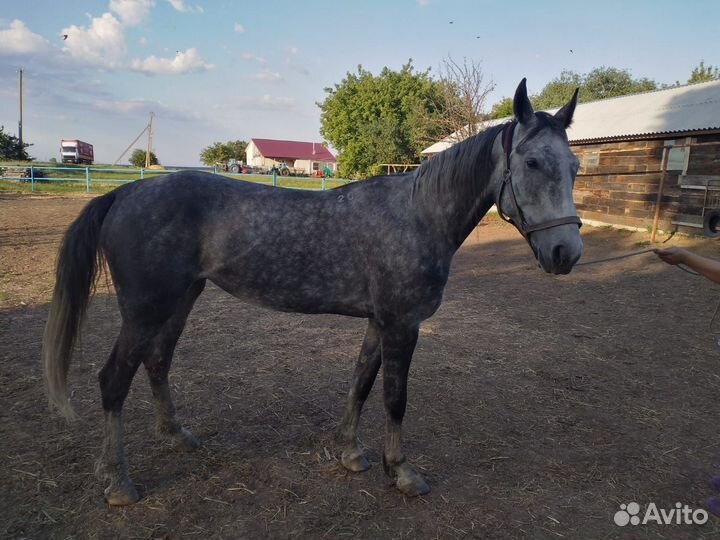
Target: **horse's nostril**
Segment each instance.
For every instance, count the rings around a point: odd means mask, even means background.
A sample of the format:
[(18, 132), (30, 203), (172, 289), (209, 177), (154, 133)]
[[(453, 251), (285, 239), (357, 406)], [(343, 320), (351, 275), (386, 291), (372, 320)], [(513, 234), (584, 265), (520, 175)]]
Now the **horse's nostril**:
[(553, 262), (557, 265), (562, 265), (566, 257), (567, 252), (563, 244), (558, 244), (553, 248), (552, 253)]

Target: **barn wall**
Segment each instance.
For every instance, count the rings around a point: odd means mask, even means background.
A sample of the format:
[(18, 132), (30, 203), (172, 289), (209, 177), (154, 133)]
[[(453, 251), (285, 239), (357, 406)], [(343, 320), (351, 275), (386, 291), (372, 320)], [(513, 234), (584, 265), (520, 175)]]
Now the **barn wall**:
[[(610, 224), (642, 228), (652, 227), (659, 185), (662, 175), (662, 162), (664, 139), (615, 142), (581, 145), (572, 145), (572, 151), (580, 158), (581, 166), (576, 182), (574, 196), (579, 215), (583, 218)], [(666, 173), (661, 204), (659, 228), (663, 230), (674, 230), (678, 227), (673, 222), (702, 223), (702, 213), (703, 205), (713, 204), (712, 193), (709, 201), (703, 189), (689, 189), (680, 186), (680, 181), (687, 183), (688, 177), (707, 182), (707, 178), (698, 179), (697, 175), (705, 176), (710, 175), (718, 176), (718, 187), (720, 187), (720, 134), (693, 136), (686, 171), (688, 176), (681, 176), (682, 171), (674, 170)], [(686, 138), (674, 138), (676, 145), (687, 144)]]

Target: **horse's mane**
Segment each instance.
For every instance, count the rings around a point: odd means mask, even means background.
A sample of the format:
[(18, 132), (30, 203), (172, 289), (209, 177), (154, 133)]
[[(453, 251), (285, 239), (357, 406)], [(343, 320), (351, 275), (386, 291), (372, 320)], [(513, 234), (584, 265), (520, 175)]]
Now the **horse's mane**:
[(505, 123), (487, 129), (456, 144), (423, 163), (414, 173), (413, 199), (419, 202), (431, 202), (441, 200), (450, 192), (466, 191), (467, 196), (475, 198), (485, 190), (494, 166), (491, 157), (493, 145), (496, 137), (507, 124)]
[[(457, 194), (459, 192), (474, 200), (485, 192), (492, 172), (495, 166), (491, 156), (495, 138), (511, 122), (506, 122), (487, 129), (456, 144), (423, 163), (414, 173), (413, 199), (423, 202), (441, 201), (449, 192)], [(534, 137), (537, 133), (546, 128), (565, 134), (565, 127), (553, 116), (544, 112), (535, 112), (536, 124), (525, 137), (526, 142)]]

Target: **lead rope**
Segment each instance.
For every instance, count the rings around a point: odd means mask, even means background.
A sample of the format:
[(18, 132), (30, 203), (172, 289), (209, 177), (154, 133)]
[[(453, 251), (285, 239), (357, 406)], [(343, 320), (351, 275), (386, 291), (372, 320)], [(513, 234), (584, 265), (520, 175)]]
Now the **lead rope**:
[[(650, 253), (657, 253), (658, 250), (651, 248), (622, 255), (578, 263), (574, 266), (584, 266), (598, 264), (627, 258)], [(709, 331), (716, 334), (720, 332), (715, 330), (714, 329), (716, 320), (720, 311), (720, 301), (719, 301), (709, 323)], [(698, 277), (701, 274), (680, 264), (673, 266), (685, 272)], [(720, 338), (716, 342), (720, 348)]]
[[(649, 253), (657, 253), (658, 249), (647, 249), (622, 255), (618, 256), (601, 259), (578, 263), (574, 266), (579, 266), (592, 265), (636, 256)], [(699, 276), (699, 273), (680, 264), (675, 266), (679, 269), (692, 275)]]

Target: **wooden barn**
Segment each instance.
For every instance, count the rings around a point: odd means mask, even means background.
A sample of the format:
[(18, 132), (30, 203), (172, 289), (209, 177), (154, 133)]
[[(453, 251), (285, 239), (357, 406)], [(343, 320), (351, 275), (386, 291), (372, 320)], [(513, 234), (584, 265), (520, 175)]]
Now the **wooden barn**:
[[(658, 229), (668, 231), (701, 232), (705, 217), (714, 209), (720, 209), (720, 80), (585, 103), (578, 105), (568, 136), (573, 151), (582, 162), (574, 193), (578, 213), (583, 220), (591, 224), (605, 224), (642, 229), (652, 228), (656, 224)], [(452, 135), (423, 151), (429, 155), (452, 145)]]

